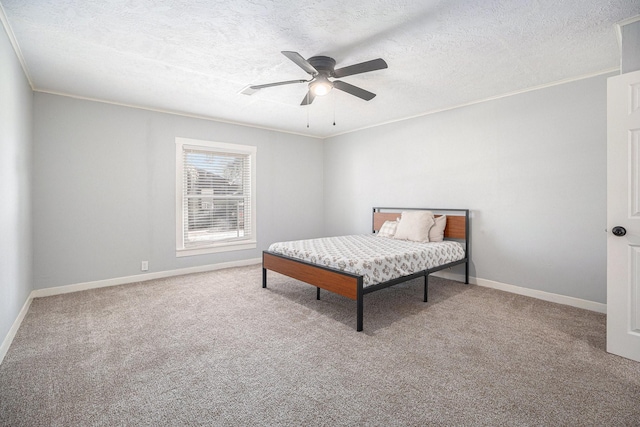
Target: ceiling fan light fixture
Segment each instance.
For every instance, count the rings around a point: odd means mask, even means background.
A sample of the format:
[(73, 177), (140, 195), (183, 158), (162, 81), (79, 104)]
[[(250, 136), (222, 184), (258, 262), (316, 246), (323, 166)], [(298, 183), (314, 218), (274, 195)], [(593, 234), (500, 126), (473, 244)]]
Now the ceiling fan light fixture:
[(329, 81), (327, 77), (323, 76), (318, 76), (315, 81), (310, 84), (310, 89), (315, 96), (322, 96), (327, 94), (333, 88), (333, 84)]

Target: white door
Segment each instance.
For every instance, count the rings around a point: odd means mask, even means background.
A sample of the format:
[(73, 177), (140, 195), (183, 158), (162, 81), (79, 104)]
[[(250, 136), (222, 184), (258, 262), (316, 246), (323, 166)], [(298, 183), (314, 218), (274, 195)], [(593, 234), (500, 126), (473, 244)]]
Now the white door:
[(608, 79), (607, 126), (608, 131), (607, 156), (607, 317), (607, 351), (640, 362), (640, 71), (614, 76)]

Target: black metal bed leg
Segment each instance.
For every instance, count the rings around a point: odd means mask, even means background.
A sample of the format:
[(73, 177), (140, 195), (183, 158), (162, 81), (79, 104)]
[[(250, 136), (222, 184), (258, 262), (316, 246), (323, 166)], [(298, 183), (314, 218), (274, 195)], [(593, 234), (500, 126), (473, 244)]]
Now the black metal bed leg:
[(267, 286), (267, 271), (264, 267), (262, 270), (262, 288), (266, 288)]
[(317, 300), (320, 300), (320, 287), (317, 287), (317, 296), (316, 294)]
[(469, 263), (468, 260), (465, 264), (465, 284), (469, 284)]
[(425, 274), (424, 279), (424, 295), (423, 300), (424, 302), (428, 302), (428, 274)]
[(363, 285), (362, 278), (359, 278), (357, 288), (357, 326), (357, 331), (360, 332), (363, 330)]

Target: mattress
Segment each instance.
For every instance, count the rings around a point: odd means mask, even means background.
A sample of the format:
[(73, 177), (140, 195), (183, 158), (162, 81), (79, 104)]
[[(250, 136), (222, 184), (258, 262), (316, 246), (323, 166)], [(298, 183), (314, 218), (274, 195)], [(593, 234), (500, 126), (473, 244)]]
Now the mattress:
[(464, 246), (456, 241), (449, 241), (421, 243), (394, 239), (370, 234), (365, 234), (313, 239), (274, 243), (269, 247), (269, 251), (275, 253), (302, 260), (312, 263), (363, 276), (363, 286), (368, 286), (384, 282), (463, 259), (465, 255)]

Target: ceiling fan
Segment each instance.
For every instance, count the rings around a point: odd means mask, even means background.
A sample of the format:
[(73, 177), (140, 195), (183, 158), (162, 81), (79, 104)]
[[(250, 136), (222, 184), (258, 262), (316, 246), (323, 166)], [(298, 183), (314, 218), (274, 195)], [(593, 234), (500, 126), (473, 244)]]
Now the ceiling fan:
[(307, 105), (312, 103), (316, 96), (321, 96), (326, 94), (333, 88), (343, 91), (367, 101), (372, 99), (377, 95), (373, 93), (340, 80), (330, 80), (330, 78), (340, 78), (348, 76), (388, 68), (387, 64), (384, 60), (380, 58), (337, 69), (335, 69), (336, 61), (332, 58), (325, 56), (315, 56), (305, 60), (299, 53), (291, 51), (280, 52), (292, 61), (306, 72), (313, 77), (308, 80), (291, 80), (259, 85), (252, 85), (245, 88), (240, 92), (249, 96), (261, 89), (269, 87), (300, 83), (308, 83), (309, 90), (302, 101), (300, 105)]

